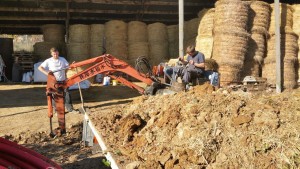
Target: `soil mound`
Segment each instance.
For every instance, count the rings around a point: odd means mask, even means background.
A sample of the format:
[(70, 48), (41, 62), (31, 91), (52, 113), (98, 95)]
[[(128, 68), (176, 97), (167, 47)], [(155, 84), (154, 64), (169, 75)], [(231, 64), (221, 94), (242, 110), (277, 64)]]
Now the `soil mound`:
[(181, 92), (171, 95), (141, 96), (135, 99), (129, 104), (102, 109), (100, 114), (95, 109), (91, 116), (99, 132), (104, 133), (104, 138), (113, 153), (121, 168), (163, 168), (167, 169), (180, 168), (300, 168), (300, 139), (299, 135), (300, 125), (300, 90), (278, 94), (264, 92), (257, 94), (239, 91), (234, 92), (226, 89), (215, 91), (207, 85), (195, 86), (190, 92)]

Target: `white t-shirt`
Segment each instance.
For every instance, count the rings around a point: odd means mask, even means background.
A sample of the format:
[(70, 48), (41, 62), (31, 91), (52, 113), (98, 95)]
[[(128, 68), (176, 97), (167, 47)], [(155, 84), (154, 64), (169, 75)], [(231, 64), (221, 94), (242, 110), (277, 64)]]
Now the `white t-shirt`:
[(59, 70), (60, 70), (62, 71), (55, 72), (54, 75), (55, 76), (57, 81), (64, 81), (66, 79), (66, 75), (65, 70), (61, 70), (61, 69), (66, 69), (69, 65), (69, 64), (65, 58), (61, 57), (57, 58), (59, 59), (55, 59), (52, 57), (47, 59), (40, 65), (44, 68), (53, 72)]

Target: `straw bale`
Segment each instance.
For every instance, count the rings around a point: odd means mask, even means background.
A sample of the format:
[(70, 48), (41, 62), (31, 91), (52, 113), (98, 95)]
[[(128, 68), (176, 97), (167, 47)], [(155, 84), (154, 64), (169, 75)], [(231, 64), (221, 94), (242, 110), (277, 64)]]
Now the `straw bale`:
[(249, 6), (244, 3), (240, 1), (226, 0), (222, 1), (217, 1), (215, 5), (215, 9), (214, 22), (215, 28), (220, 29), (227, 26), (223, 26), (225, 25), (229, 25), (234, 28), (234, 29), (243, 31), (247, 30), (248, 18), (248, 14)]
[(169, 25), (171, 26), (167, 26), (168, 41), (169, 43), (176, 42), (178, 43), (179, 39), (179, 29), (178, 25)]
[(104, 38), (103, 40), (104, 36), (104, 25), (102, 24), (91, 24), (90, 27), (91, 31), (90, 36), (90, 43), (99, 43), (103, 44)]
[(298, 60), (299, 59), (295, 58), (293, 59), (284, 59), (284, 74), (283, 79), (284, 83), (284, 87), (288, 89), (294, 89), (297, 85), (297, 81), (296, 77), (297, 77), (296, 73), (296, 69), (295, 65)]
[(90, 52), (89, 54), (90, 48), (90, 47), (88, 43), (68, 43), (67, 46), (68, 59), (70, 62), (77, 61), (82, 61), (87, 59), (90, 58)]
[(241, 73), (240, 68), (230, 67), (232, 66), (226, 65), (219, 65), (220, 80), (220, 84), (221, 86), (228, 85), (232, 83), (237, 83), (241, 81)]
[(90, 43), (90, 56), (93, 57), (101, 56), (103, 53), (104, 49), (102, 43)]
[(249, 39), (249, 43), (248, 50), (246, 55), (245, 60), (252, 61), (250, 60), (255, 60), (260, 64), (262, 64), (263, 60), (264, 56), (265, 58), (265, 53), (266, 47), (265, 49), (266, 43), (266, 39), (265, 35), (261, 34), (253, 33)]
[(67, 42), (72, 43), (89, 43), (90, 41), (90, 27), (89, 25), (77, 24), (73, 24), (75, 25), (70, 25), (69, 30), (69, 41)]
[(202, 36), (202, 37), (196, 39), (196, 50), (201, 51), (205, 56), (205, 58), (211, 58), (212, 54), (213, 42), (213, 38), (212, 36), (208, 36), (206, 37)]
[(147, 25), (145, 23), (138, 21), (132, 21), (128, 23), (128, 41), (129, 43), (136, 42), (147, 42), (148, 40)]
[(112, 40), (114, 41), (107, 40), (106, 43), (106, 52), (122, 60), (127, 60), (128, 58), (128, 50), (127, 41), (116, 40), (118, 41)]
[(148, 58), (149, 58), (149, 46), (148, 42), (138, 42), (134, 43), (129, 43), (128, 48), (128, 59), (135, 59), (141, 56)]
[(172, 58), (178, 58), (179, 54), (179, 43), (178, 42), (174, 42), (170, 43), (169, 41), (169, 57)]
[(261, 68), (260, 69), (261, 65), (261, 64), (254, 60), (245, 60), (243, 69), (242, 74), (242, 78), (244, 78), (246, 76), (252, 76), (259, 77)]
[(104, 36), (105, 34), (106, 39), (111, 41), (116, 40), (127, 41), (127, 31), (128, 33), (127, 23), (123, 22), (125, 21), (117, 20), (113, 20), (106, 22), (104, 26), (105, 31)]
[[(289, 32), (290, 33), (282, 34), (281, 37), (281, 50), (282, 56), (283, 58), (290, 59), (297, 58), (297, 56), (299, 49), (298, 44), (297, 46), (298, 37), (295, 33)], [(267, 63), (272, 62), (276, 60), (275, 55), (275, 37), (273, 34), (268, 41), (268, 45), (267, 56), (264, 62)]]
[(213, 8), (209, 9), (205, 9), (201, 10), (206, 12), (205, 13), (201, 15), (201, 17), (198, 15), (200, 19), (200, 22), (198, 28), (198, 36), (201, 35), (212, 35), (212, 31), (214, 26), (214, 21), (215, 9)]
[(64, 25), (56, 24), (45, 24), (47, 25), (42, 25), (41, 28), (43, 35), (45, 43), (46, 42), (50, 42), (61, 43), (65, 42), (65, 29)]
[[(292, 31), (293, 25), (293, 10), (292, 6), (288, 4), (280, 3), (280, 15), (281, 13), (280, 19), (281, 23), (280, 24), (280, 31), (283, 32)], [(270, 24), (269, 31), (271, 34), (275, 33), (275, 20), (274, 16), (275, 16), (274, 4), (271, 4), (272, 13), (271, 14), (271, 19)]]
[(214, 71), (218, 71), (219, 67), (218, 63), (213, 59), (209, 58), (207, 59), (205, 59), (205, 70), (208, 71), (209, 70)]
[(157, 62), (159, 63), (164, 60), (168, 60), (169, 58), (168, 54), (168, 50), (165, 49), (168, 49), (168, 43), (151, 43), (149, 44), (150, 54), (150, 60), (154, 61), (151, 63), (157, 63)]
[(270, 22), (271, 8), (270, 4), (267, 3), (262, 1), (251, 1), (250, 5), (249, 16), (249, 26), (251, 30), (251, 32), (262, 33), (267, 33), (269, 28)]
[(293, 16), (293, 30), (299, 37), (300, 31), (300, 4), (293, 4), (292, 6), (294, 11)]
[(199, 22), (199, 18), (196, 18), (192, 19), (188, 21), (187, 20), (184, 24), (184, 39), (189, 39), (196, 38), (196, 37), (198, 33)]
[(36, 43), (35, 43), (33, 47), (34, 47), (34, 53), (38, 56), (39, 60), (39, 61), (43, 61), (51, 57), (50, 50), (52, 47), (56, 47), (59, 50), (60, 56), (65, 56), (65, 44), (63, 43), (47, 42), (38, 42)]
[(165, 24), (157, 22), (157, 23), (150, 24), (147, 26), (148, 34), (148, 42), (152, 43), (153, 41), (153, 43), (160, 42), (167, 42), (168, 40), (167, 26)]
[(269, 63), (265, 64), (267, 63), (265, 63), (262, 68), (262, 77), (267, 78), (267, 82), (270, 84), (276, 84), (276, 62), (271, 62)]

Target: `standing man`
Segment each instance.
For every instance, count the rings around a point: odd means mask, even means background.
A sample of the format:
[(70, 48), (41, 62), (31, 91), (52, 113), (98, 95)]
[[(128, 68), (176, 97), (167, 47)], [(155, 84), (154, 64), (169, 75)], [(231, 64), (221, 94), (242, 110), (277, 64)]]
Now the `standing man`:
[(195, 46), (193, 45), (187, 47), (186, 52), (188, 55), (187, 60), (183, 60), (185, 59), (183, 57), (179, 57), (179, 60), (183, 62), (183, 64), (187, 64), (187, 66), (183, 71), (183, 82), (187, 84), (190, 82), (191, 82), (192, 78), (195, 77), (200, 74), (204, 74), (205, 64), (205, 58), (204, 54), (200, 52), (195, 50)]
[[(39, 70), (47, 76), (51, 72), (55, 72), (54, 75), (56, 79), (58, 82), (62, 82), (66, 80), (66, 71), (64, 71), (68, 68), (69, 64), (65, 58), (59, 56), (59, 53), (57, 49), (53, 47), (53, 48), (50, 49), (50, 53), (52, 57), (49, 58), (44, 61), (38, 68)], [(68, 89), (67, 89), (63, 92), (65, 92), (65, 104), (66, 112), (72, 112), (74, 111), (73, 108), (70, 95), (68, 91)]]

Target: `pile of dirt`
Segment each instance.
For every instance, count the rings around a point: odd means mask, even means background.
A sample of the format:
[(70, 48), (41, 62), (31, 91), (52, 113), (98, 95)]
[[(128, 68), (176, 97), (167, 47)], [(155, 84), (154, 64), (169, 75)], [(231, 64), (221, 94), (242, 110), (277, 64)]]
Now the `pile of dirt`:
[(102, 135), (107, 145), (121, 168), (163, 168), (167, 169), (176, 168), (300, 168), (300, 122), (300, 90), (278, 94), (270, 92), (253, 93), (223, 89), (215, 91), (208, 85), (195, 86), (190, 92), (181, 92), (170, 95), (144, 96), (137, 97), (131, 104), (117, 105), (93, 109), (91, 114), (92, 120), (98, 130)]

